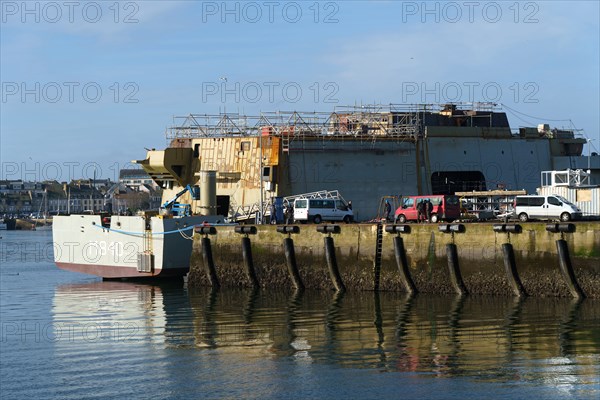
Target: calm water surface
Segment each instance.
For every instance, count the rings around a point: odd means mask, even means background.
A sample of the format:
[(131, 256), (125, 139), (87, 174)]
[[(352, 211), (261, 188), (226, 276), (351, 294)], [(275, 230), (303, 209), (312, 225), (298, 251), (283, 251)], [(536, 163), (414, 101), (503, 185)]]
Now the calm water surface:
[(472, 297), (462, 298), (422, 295), (410, 298), (401, 293), (348, 293), (233, 290), (187, 290), (183, 284), (156, 285), (122, 282), (103, 282), (97, 278), (59, 270), (53, 265), (51, 232), (1, 232), (0, 249), (0, 395), (3, 399), (38, 398), (80, 399), (85, 398), (338, 398), (501, 399), (505, 398), (596, 399), (600, 397), (600, 302), (589, 300), (578, 302), (567, 299), (533, 298), (520, 301), (509, 297)]

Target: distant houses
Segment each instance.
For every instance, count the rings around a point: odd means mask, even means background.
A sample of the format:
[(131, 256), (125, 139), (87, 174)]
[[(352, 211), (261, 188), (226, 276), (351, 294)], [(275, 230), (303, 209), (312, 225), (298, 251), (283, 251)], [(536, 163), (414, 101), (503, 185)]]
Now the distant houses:
[(145, 185), (154, 189), (158, 189), (159, 187), (143, 169), (121, 169), (119, 175), (119, 182), (131, 188), (137, 188)]
[(157, 210), (161, 203), (162, 191), (142, 169), (125, 169), (120, 171), (119, 183), (106, 179), (93, 180), (85, 179), (74, 180), (69, 183), (56, 181), (30, 182), (18, 180), (0, 180), (0, 215), (27, 216), (37, 216), (79, 213), (96, 213), (112, 209), (112, 213), (119, 213), (123, 214), (140, 210)]

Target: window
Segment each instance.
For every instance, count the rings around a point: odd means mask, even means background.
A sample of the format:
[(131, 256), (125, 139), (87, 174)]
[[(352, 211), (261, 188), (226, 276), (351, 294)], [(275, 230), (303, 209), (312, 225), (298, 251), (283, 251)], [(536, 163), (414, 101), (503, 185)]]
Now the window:
[(313, 208), (321, 208), (319, 209), (328, 208), (334, 208), (335, 206), (335, 201), (333, 200), (326, 200), (312, 199), (314, 200), (310, 200), (310, 207)]
[(446, 203), (449, 205), (458, 205), (459, 201), (459, 198), (456, 196), (448, 196), (446, 199)]
[(341, 200), (336, 200), (336, 208), (343, 211), (348, 211), (348, 206)]
[(533, 197), (517, 197), (516, 200), (516, 206), (542, 206), (545, 202), (545, 201), (544, 197), (535, 196)]
[(545, 199), (542, 197), (533, 197), (531, 198), (530, 199), (530, 206), (541, 206), (545, 203)]
[(559, 206), (563, 205), (562, 204), (560, 200), (559, 200), (555, 197), (548, 197), (548, 203), (552, 205)]
[(267, 166), (266, 165), (263, 169), (262, 174), (263, 180), (269, 180), (269, 179), (271, 175), (271, 167)]
[(241, 144), (241, 151), (248, 151), (252, 148), (251, 147), (250, 141), (242, 141)]
[(307, 200), (296, 200), (295, 205), (296, 208), (299, 209), (303, 209), (307, 208)]
[[(560, 200), (563, 204), (572, 205), (570, 206), (575, 206), (575, 204), (574, 204), (565, 198), (561, 196), (556, 196), (556, 198)], [(588, 191), (589, 193), (589, 190), (583, 190), (579, 189), (577, 194), (579, 197), (581, 193), (584, 192)], [(586, 199), (578, 200), (579, 201), (591, 201), (591, 196), (589, 199), (585, 200)]]
[(412, 208), (414, 204), (414, 199), (412, 198), (406, 198), (403, 200), (403, 204), (402, 208)]

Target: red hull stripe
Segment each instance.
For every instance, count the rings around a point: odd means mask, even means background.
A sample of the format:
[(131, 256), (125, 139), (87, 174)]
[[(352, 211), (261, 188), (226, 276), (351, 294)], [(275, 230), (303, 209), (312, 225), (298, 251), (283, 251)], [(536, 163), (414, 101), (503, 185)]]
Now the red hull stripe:
[(161, 269), (155, 269), (153, 273), (148, 273), (138, 272), (136, 268), (128, 267), (105, 265), (78, 264), (74, 263), (66, 263), (56, 262), (57, 266), (62, 269), (74, 272), (89, 274), (99, 276), (105, 278), (123, 278), (166, 277), (184, 276), (189, 272), (189, 268), (179, 268), (163, 270)]

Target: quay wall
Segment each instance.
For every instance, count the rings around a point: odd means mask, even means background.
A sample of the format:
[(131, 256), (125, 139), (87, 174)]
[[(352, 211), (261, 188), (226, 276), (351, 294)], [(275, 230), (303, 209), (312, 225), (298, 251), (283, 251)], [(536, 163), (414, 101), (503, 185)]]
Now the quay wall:
[[(450, 234), (439, 232), (437, 224), (411, 224), (411, 233), (402, 235), (412, 278), (419, 292), (449, 294), (454, 292), (450, 279), (445, 245), (454, 242), (458, 249), (458, 260), (465, 285), (470, 294), (501, 295), (513, 295), (506, 276), (501, 245), (508, 242), (513, 245), (518, 273), (528, 295), (539, 296), (570, 297), (570, 293), (559, 268), (556, 240), (561, 238), (561, 234), (546, 232), (544, 222), (521, 223), (522, 233), (495, 233), (490, 223), (477, 223), (465, 224), (465, 233)], [(377, 224), (341, 224), (341, 233), (333, 235), (340, 274), (347, 290), (374, 290), (374, 262), (377, 243)], [(600, 222), (578, 222), (575, 232), (562, 235), (567, 242), (577, 280), (587, 297), (600, 298)], [(257, 235), (250, 235), (256, 275), (261, 287), (293, 288), (292, 281), (288, 275), (283, 246), (285, 235), (277, 232), (274, 225), (257, 226)], [(300, 233), (291, 236), (294, 241), (298, 270), (305, 286), (310, 289), (333, 290), (333, 285), (326, 263), (323, 234), (316, 231), (316, 225), (300, 225)], [(234, 226), (217, 227), (217, 234), (210, 237), (217, 275), (222, 286), (250, 286), (244, 267), (241, 246), (242, 235), (234, 232)], [(394, 252), (393, 235), (383, 230), (379, 290), (403, 291)], [(196, 234), (188, 283), (192, 286), (209, 285), (201, 253), (200, 235)]]

